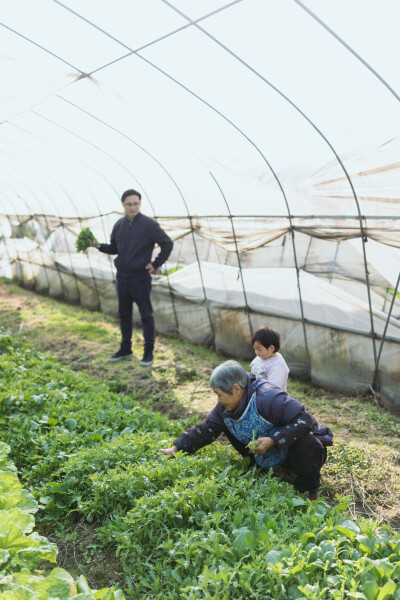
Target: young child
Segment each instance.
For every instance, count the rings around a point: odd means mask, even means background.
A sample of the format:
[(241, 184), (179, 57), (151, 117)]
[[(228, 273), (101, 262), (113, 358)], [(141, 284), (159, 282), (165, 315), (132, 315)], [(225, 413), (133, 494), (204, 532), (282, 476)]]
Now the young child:
[(271, 384), (287, 392), (287, 382), (289, 369), (283, 357), (278, 351), (280, 347), (280, 337), (278, 333), (268, 327), (257, 329), (252, 338), (252, 344), (257, 357), (251, 362), (251, 373), (259, 377), (263, 377)]

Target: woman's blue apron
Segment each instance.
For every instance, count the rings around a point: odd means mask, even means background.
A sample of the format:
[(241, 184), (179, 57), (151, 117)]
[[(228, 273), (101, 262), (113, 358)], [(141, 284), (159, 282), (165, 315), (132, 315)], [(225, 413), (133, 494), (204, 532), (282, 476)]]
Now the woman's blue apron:
[[(223, 418), (225, 425), (234, 436), (240, 441), (246, 445), (260, 437), (271, 437), (279, 428), (267, 421), (258, 413), (256, 405), (256, 394), (254, 392), (246, 409), (242, 416), (237, 420), (227, 417)], [(286, 460), (287, 454), (287, 450), (280, 451), (273, 445), (264, 455), (254, 454), (255, 460), (258, 465), (264, 468), (270, 468), (279, 466)]]

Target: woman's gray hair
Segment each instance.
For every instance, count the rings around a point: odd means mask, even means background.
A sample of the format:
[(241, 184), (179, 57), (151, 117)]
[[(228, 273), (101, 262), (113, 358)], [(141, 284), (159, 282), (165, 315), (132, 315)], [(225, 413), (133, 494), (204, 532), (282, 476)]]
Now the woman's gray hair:
[(246, 388), (248, 381), (248, 375), (245, 369), (236, 361), (232, 360), (228, 360), (215, 368), (212, 373), (210, 379), (210, 387), (215, 388), (219, 388), (226, 393), (231, 394), (233, 386), (236, 382), (242, 389)]

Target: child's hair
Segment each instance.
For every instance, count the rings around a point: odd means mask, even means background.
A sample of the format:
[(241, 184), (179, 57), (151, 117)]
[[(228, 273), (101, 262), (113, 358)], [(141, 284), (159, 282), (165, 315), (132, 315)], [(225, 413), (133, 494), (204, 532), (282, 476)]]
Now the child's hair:
[(275, 347), (275, 352), (278, 352), (280, 347), (280, 334), (271, 329), (267, 327), (260, 327), (254, 334), (252, 338), (252, 346), (257, 340), (263, 347), (268, 348), (272, 345)]

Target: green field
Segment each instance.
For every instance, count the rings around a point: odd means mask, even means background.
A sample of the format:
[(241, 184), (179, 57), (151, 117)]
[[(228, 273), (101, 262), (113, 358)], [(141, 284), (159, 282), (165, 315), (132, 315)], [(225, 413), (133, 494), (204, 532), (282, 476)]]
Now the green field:
[[(105, 360), (118, 347), (119, 335), (116, 319), (41, 297), (4, 282), (0, 290), (0, 426), (23, 485), (39, 503), (35, 521), (40, 533), (58, 546), (58, 564), (77, 578), (83, 572), (94, 589), (119, 585), (130, 598), (206, 599), (271, 598), (365, 598), (369, 600), (399, 599), (398, 582), (400, 578), (399, 496), (400, 420), (370, 399), (340, 397), (298, 381), (289, 381), (289, 392), (335, 432), (335, 442), (323, 471), (321, 498), (315, 503), (296, 493), (288, 481), (288, 473), (262, 474), (248, 467), (223, 439), (191, 456), (179, 455), (174, 461), (156, 458), (157, 447), (169, 445), (179, 432), (199, 419), (216, 403), (207, 383), (211, 368), (225, 359), (209, 349), (198, 348), (177, 339), (158, 338), (154, 369), (142, 370), (139, 365), (141, 342), (139, 331), (134, 333), (136, 359), (114, 365)], [(40, 568), (49, 573), (54, 566), (42, 561)]]

